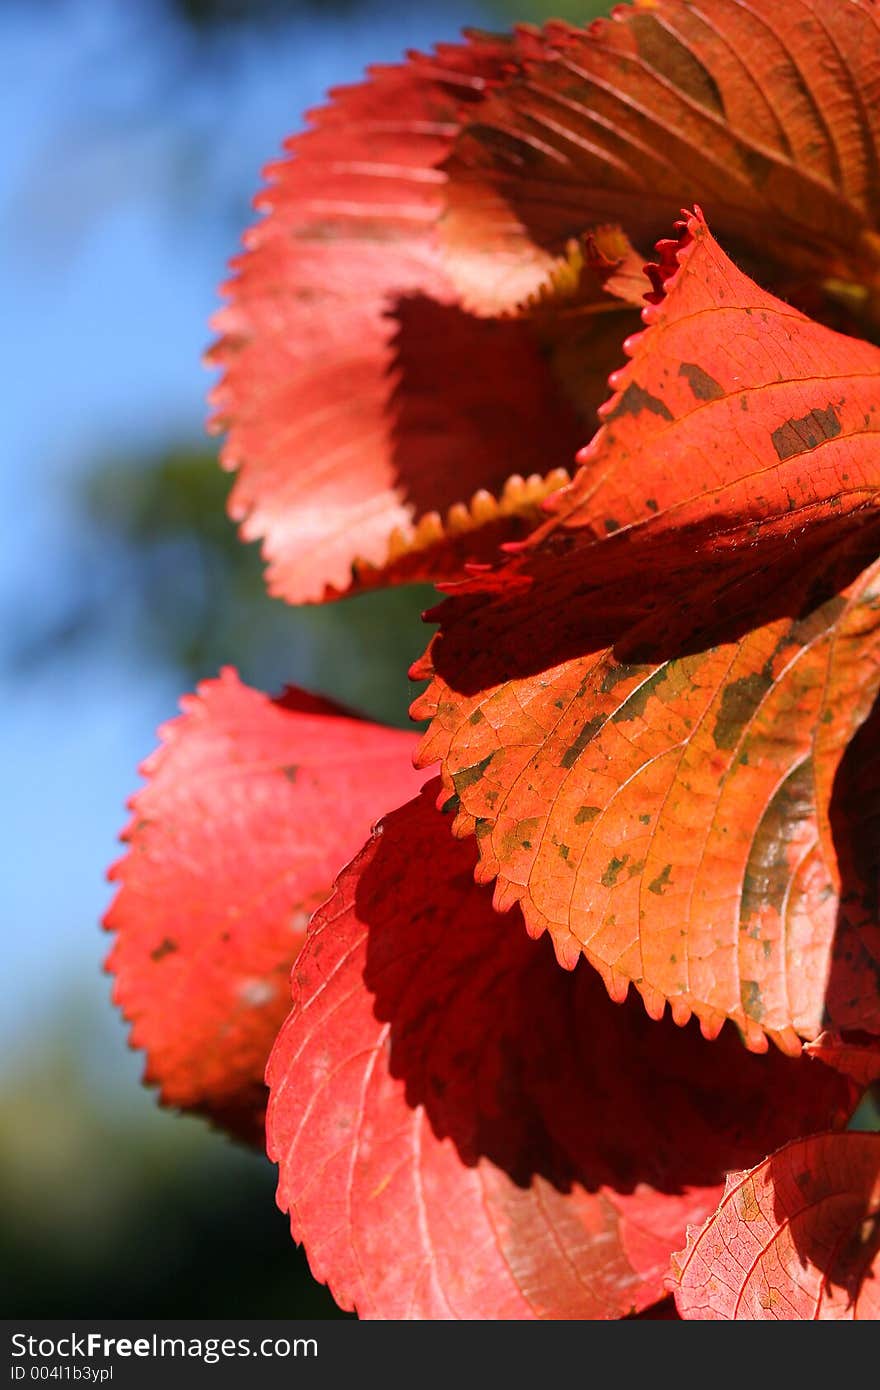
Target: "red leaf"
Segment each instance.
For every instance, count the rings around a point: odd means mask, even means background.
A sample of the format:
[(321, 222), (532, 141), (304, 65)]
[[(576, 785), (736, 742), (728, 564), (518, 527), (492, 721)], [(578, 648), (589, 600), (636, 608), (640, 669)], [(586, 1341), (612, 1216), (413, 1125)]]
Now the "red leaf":
[(114, 999), (132, 1025), (131, 1044), (147, 1052), (145, 1080), (158, 1085), (163, 1103), (201, 1112), (244, 1138), (261, 1140), (266, 1097), (263, 1077), (269, 1050), (289, 1006), (288, 976), (313, 909), (326, 897), (340, 864), (352, 855), (380, 811), (406, 798), (423, 778), (410, 767), (414, 736), (360, 721), (325, 701), (292, 689), (275, 701), (245, 686), (230, 669), (181, 701), (185, 714), (162, 728), (162, 747), (142, 765), (149, 782), (132, 800), (133, 817), (123, 836), (130, 848), (109, 874), (120, 886), (104, 923), (117, 936), (107, 964), (116, 977)]
[[(841, 324), (880, 317), (880, 245), (876, 180), (880, 86), (876, 9), (871, 0), (792, 0), (798, 21), (780, 26), (774, 0), (704, 0), (699, 12), (681, 0), (646, 0), (584, 31), (553, 23), (542, 32), (521, 26), (510, 40), (473, 34), (467, 43), (374, 71), (366, 85), (345, 89), (288, 148), (294, 158), (271, 167), (259, 205), (269, 215), (250, 232), (216, 325), (222, 337), (212, 356), (225, 372), (214, 394), (216, 428), (230, 431), (223, 462), (239, 474), (231, 505), (247, 539), (264, 538), (271, 589), (292, 601), (328, 598), (356, 586), (459, 575), (466, 561), (491, 559), (499, 542), (527, 535), (578, 446), (593, 432), (596, 381), (605, 377), (631, 317), (608, 294), (632, 298), (640, 279), (628, 241), (624, 269), (574, 318), (560, 304), (541, 327), (522, 305), (563, 270), (569, 241), (611, 221), (647, 249), (681, 201), (703, 198), (721, 230), (786, 295)], [(758, 78), (770, 66), (773, 90)]]
[(784, 293), (807, 299), (829, 292), (877, 317), (880, 308), (880, 196), (876, 174), (880, 155), (880, 19), (874, 0), (702, 0), (637, 0), (581, 31), (562, 24), (548, 24), (525, 72), (517, 72), (487, 97), (464, 130), (447, 165), (449, 211), (440, 226), (447, 262), (463, 300), (485, 312), (512, 306), (536, 287), (572, 232), (612, 219), (641, 247), (649, 249), (677, 206), (702, 201), (722, 235), (750, 257)]
[(880, 1078), (880, 1038), (866, 1033), (837, 1034), (827, 1031), (805, 1047), (806, 1052), (849, 1077), (861, 1087), (867, 1087)]
[[(479, 608), (469, 595), (515, 593), (517, 600), (557, 611), (540, 649), (564, 643), (570, 631), (612, 642), (624, 628), (651, 615), (655, 624), (693, 636), (694, 612), (706, 620), (706, 585), (742, 619), (748, 600), (766, 610), (774, 602), (764, 572), (772, 567), (775, 583), (821, 557), (832, 542), (877, 519), (880, 512), (880, 348), (818, 325), (764, 291), (732, 264), (698, 213), (677, 224), (679, 239), (658, 244), (661, 261), (654, 274), (661, 288), (641, 314), (648, 327), (622, 344), (631, 360), (612, 376), (613, 395), (600, 411), (605, 423), (579, 458), (581, 466), (572, 483), (549, 504), (553, 514), (505, 564), (454, 588), (460, 599), (441, 610), (448, 623)], [(480, 646), (482, 663), (510, 664), (494, 635)], [(505, 614), (497, 638), (514, 646)], [(653, 583), (642, 582), (649, 566)]]
[(790, 1143), (748, 1173), (731, 1174), (722, 1203), (676, 1262), (676, 1302), (683, 1318), (716, 1320), (745, 1319), (806, 1320), (875, 1319), (880, 1317), (880, 1135), (854, 1132), (817, 1135)]
[(844, 1116), (850, 1104), (846, 1083), (815, 1062), (748, 1055), (729, 1031), (710, 1046), (694, 1031), (650, 1022), (639, 1008), (612, 1006), (592, 971), (560, 972), (545, 944), (530, 941), (518, 921), (499, 917), (473, 879), (474, 849), (446, 835), (430, 790), (384, 820), (369, 844), (341, 876), (334, 897), (316, 914), (294, 972), (295, 1005), (269, 1060), (268, 1152), (279, 1164), (279, 1205), (290, 1211), (293, 1235), (305, 1243), (313, 1270), (343, 1305), (373, 1318), (609, 1318), (644, 1308), (660, 1298), (669, 1258), (687, 1223), (717, 1203), (723, 1173), (787, 1136)]
[[(464, 557), (493, 553), (500, 539), (521, 534), (538, 519), (537, 502), (558, 484), (584, 434), (550, 376), (526, 324), (472, 320), (460, 311), (434, 242), (434, 225), (443, 208), (444, 176), (439, 168), (468, 110), (521, 59), (535, 41), (524, 33), (508, 40), (475, 35), (466, 46), (442, 46), (434, 56), (413, 55), (405, 66), (374, 68), (369, 83), (337, 91), (333, 105), (312, 115), (312, 129), (287, 144), (292, 157), (266, 170), (270, 183), (257, 205), (269, 215), (250, 231), (216, 325), (223, 337), (211, 357), (225, 372), (213, 395), (216, 428), (229, 429), (223, 464), (240, 471), (230, 505), (246, 539), (264, 538), (271, 590), (292, 601), (320, 599), (358, 584), (459, 572)], [(489, 537), (473, 536), (489, 522)]]
[(610, 379), (615, 393), (600, 412), (606, 424), (579, 457), (583, 467), (560, 501), (557, 515), (531, 542), (539, 550), (544, 536), (571, 536), (579, 546), (627, 529), (630, 552), (636, 545), (635, 531), (656, 539), (669, 535), (694, 546), (693, 559), (717, 563), (719, 555), (747, 544), (755, 550), (772, 537), (790, 538), (831, 519), (836, 527), (877, 512), (880, 502), (880, 348), (818, 325), (759, 288), (722, 252), (699, 212), (680, 224), (680, 245), (661, 242), (662, 264), (656, 273), (664, 288), (641, 314), (649, 329), (624, 345), (632, 360)]

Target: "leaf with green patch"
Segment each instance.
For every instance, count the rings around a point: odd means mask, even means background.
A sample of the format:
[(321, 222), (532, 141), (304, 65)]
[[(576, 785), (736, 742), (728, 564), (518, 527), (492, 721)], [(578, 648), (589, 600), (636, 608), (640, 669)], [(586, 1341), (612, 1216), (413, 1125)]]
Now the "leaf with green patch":
[(732, 1018), (755, 1050), (766, 1047), (768, 1036), (790, 1052), (819, 1033), (829, 1010), (839, 1026), (880, 1029), (880, 978), (876, 969), (857, 968), (847, 958), (855, 939), (870, 954), (870, 929), (863, 921), (871, 867), (852, 849), (880, 808), (878, 788), (853, 788), (847, 745), (870, 714), (880, 681), (880, 561), (848, 580), (853, 562), (867, 558), (851, 544), (827, 555), (823, 586), (831, 596), (817, 603), (816, 577), (807, 572), (776, 591), (787, 616), (757, 626), (740, 637), (661, 659), (629, 660), (606, 647), (471, 692), (458, 690), (439, 672), (413, 712), (434, 717), (420, 754), (428, 762), (441, 761), (444, 789), (454, 785), (460, 798), (454, 833), (478, 833), (480, 882), (496, 881), (495, 906), (502, 911), (518, 902), (530, 933), (551, 932), (560, 962), (571, 968), (582, 954), (601, 972), (614, 998), (622, 998), (633, 981), (654, 1017), (669, 1003), (678, 1022), (696, 1013), (709, 1036)]

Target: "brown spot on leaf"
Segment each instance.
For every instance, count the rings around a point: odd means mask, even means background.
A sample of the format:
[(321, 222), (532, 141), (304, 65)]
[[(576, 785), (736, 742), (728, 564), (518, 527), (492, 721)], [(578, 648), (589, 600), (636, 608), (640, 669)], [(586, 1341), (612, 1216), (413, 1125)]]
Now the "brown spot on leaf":
[(588, 721), (562, 755), (561, 762), (562, 767), (569, 769), (573, 766), (591, 739), (605, 723), (604, 716), (600, 715)]
[(743, 1183), (738, 1195), (740, 1214), (743, 1220), (749, 1223), (762, 1219), (762, 1211), (756, 1195), (754, 1180), (749, 1179)]
[(612, 857), (606, 869), (601, 878), (602, 885), (609, 888), (614, 886), (621, 870), (625, 866), (629, 859), (629, 855), (624, 855), (620, 858)]
[(630, 722), (644, 715), (648, 700), (655, 694), (658, 687), (667, 679), (668, 669), (665, 665), (659, 667), (654, 673), (640, 684), (627, 698), (620, 707), (611, 717), (613, 724)]
[(626, 388), (617, 404), (606, 417), (606, 421), (610, 422), (622, 416), (635, 415), (647, 410), (670, 422), (674, 419), (667, 405), (660, 399), (635, 382), (631, 382)]
[(761, 932), (760, 924), (771, 909), (780, 915), (784, 913), (791, 888), (792, 868), (789, 857), (789, 844), (795, 828), (808, 822), (815, 815), (812, 761), (808, 760), (794, 768), (777, 789), (765, 810), (755, 831), (747, 864), (744, 872), (740, 909), (740, 929), (760, 940)]
[(173, 939), (166, 936), (160, 944), (150, 952), (151, 959), (157, 963), (169, 955), (176, 953), (179, 949), (178, 943)]
[(461, 770), (453, 775), (453, 782), (456, 794), (460, 796), (462, 792), (470, 787), (480, 780), (495, 754), (490, 754), (477, 763)]
[(668, 863), (661, 872), (648, 886), (649, 891), (657, 895), (662, 895), (666, 886), (669, 884), (672, 865)]
[(765, 669), (734, 680), (723, 691), (720, 709), (713, 735), (717, 749), (729, 750), (735, 747), (745, 725), (749, 722), (762, 698), (772, 684), (772, 674)]
[(686, 362), (680, 365), (678, 374), (687, 380), (695, 397), (702, 401), (709, 401), (718, 399), (724, 396), (724, 390), (718, 382), (698, 364)]
[(741, 1000), (743, 1008), (747, 1016), (761, 1022), (764, 1012), (760, 987), (758, 982), (753, 980), (743, 980), (741, 984)]
[(771, 441), (778, 457), (782, 461), (813, 449), (822, 443), (840, 435), (841, 431), (840, 421), (833, 403), (829, 403), (825, 409), (813, 409), (805, 417), (791, 418), (771, 433)]

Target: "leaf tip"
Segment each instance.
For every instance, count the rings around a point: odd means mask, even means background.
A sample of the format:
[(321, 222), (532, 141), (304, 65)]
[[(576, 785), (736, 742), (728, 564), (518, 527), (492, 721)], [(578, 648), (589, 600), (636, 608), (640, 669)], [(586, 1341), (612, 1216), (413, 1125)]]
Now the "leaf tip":
[(655, 246), (656, 260), (645, 265), (645, 271), (652, 285), (652, 291), (646, 295), (646, 305), (642, 312), (643, 321), (649, 325), (655, 321), (660, 306), (669, 293), (687, 261), (694, 245), (708, 230), (701, 211), (696, 208), (692, 211), (683, 208), (680, 219), (673, 225), (673, 236), (659, 239)]

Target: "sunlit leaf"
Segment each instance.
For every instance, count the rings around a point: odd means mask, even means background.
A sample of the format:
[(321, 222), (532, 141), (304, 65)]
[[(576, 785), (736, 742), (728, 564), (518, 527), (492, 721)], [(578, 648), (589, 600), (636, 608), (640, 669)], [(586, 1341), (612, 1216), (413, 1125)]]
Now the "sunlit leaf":
[[(479, 837), (481, 882), (497, 878), (496, 907), (520, 903), (530, 932), (550, 930), (564, 965), (586, 954), (619, 999), (633, 980), (655, 1016), (670, 1002), (676, 1019), (698, 1014), (708, 1034), (732, 1017), (757, 1049), (771, 1036), (786, 1049), (818, 1034), (830, 1007), (837, 1026), (880, 1028), (877, 970), (846, 964), (873, 951), (863, 858), (832, 823), (832, 800), (845, 749), (871, 711), (878, 684), (880, 629), (876, 519), (880, 494), (880, 350), (820, 327), (766, 295), (734, 268), (697, 216), (683, 224), (683, 247), (665, 248), (664, 295), (645, 312), (649, 327), (636, 342), (581, 470), (547, 522), (505, 566), (475, 576), (438, 611), (444, 626), (415, 674), (433, 681), (412, 711), (433, 719), (422, 756), (442, 760), (444, 789), (460, 799), (455, 832)], [(853, 799), (861, 816), (879, 805), (876, 784)]]
[(216, 428), (228, 430), (223, 463), (239, 471), (231, 505), (246, 538), (263, 537), (271, 590), (293, 601), (319, 599), (358, 585), (459, 572), (464, 558), (492, 553), (500, 540), (523, 534), (538, 519), (537, 502), (558, 484), (586, 433), (562, 397), (525, 322), (477, 320), (462, 312), (433, 238), (446, 180), (440, 166), (467, 111), (534, 46), (526, 34), (509, 39), (474, 35), (465, 46), (444, 45), (433, 56), (413, 55), (405, 66), (375, 68), (366, 84), (337, 91), (333, 104), (312, 115), (312, 129), (288, 143), (290, 158), (267, 169), (268, 185), (257, 204), (266, 215), (248, 234), (216, 326), (222, 336), (211, 357), (224, 374), (213, 396)]
[(114, 999), (132, 1025), (131, 1045), (146, 1051), (146, 1081), (157, 1085), (165, 1104), (201, 1112), (248, 1140), (261, 1140), (266, 1099), (263, 1077), (269, 1050), (289, 1006), (289, 975), (312, 911), (327, 895), (339, 866), (356, 850), (379, 813), (410, 795), (422, 779), (410, 767), (414, 737), (351, 717), (328, 702), (292, 689), (274, 701), (247, 687), (229, 670), (182, 701), (184, 714), (162, 728), (162, 746), (142, 765), (149, 782), (132, 800), (133, 817), (124, 835), (128, 851), (110, 872), (119, 889), (105, 921), (116, 938), (107, 963), (114, 976)]

